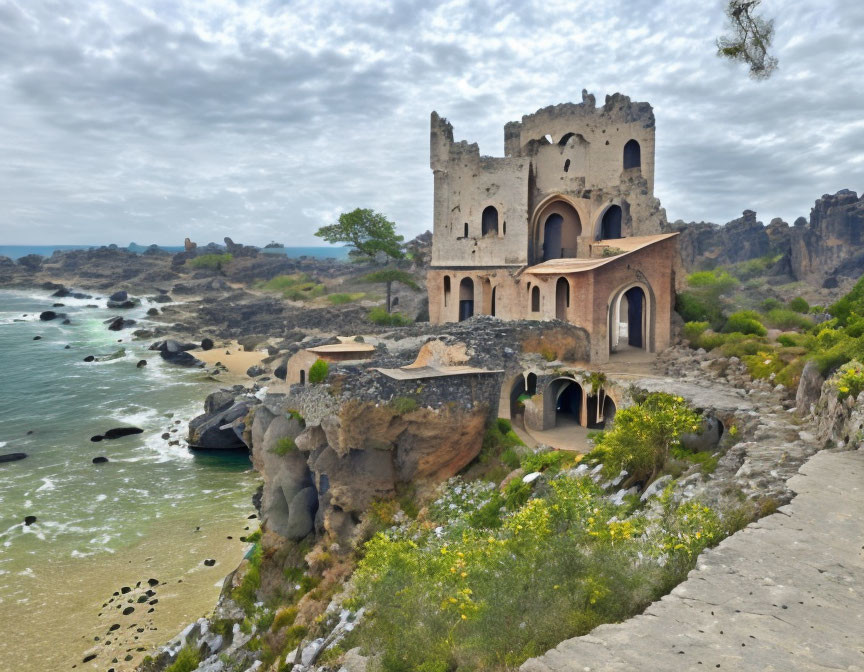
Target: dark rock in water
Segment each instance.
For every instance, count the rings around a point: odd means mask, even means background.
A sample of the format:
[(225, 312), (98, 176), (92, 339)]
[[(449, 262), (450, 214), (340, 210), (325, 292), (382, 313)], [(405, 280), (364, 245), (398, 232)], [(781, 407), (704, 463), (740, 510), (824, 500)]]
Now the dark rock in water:
[(129, 606), (122, 610), (123, 615), (127, 615), (132, 614), (135, 610), (135, 608), (131, 606)]
[(148, 310), (146, 314), (149, 316), (155, 316), (159, 315), (159, 311), (157, 308), (153, 307), (149, 309)]
[(64, 346), (64, 349), (68, 350), (71, 349), (71, 345), (68, 344)]
[(34, 342), (36, 340), (42, 340), (42, 336), (36, 335), (38, 336), (34, 336), (33, 338)]
[(108, 309), (127, 309), (135, 307), (137, 305), (136, 301), (130, 300), (120, 302), (108, 301), (106, 305)]
[(255, 377), (260, 376), (266, 373), (265, 369), (258, 365), (253, 365), (246, 370), (246, 375), (250, 377)]
[(104, 439), (114, 439), (126, 436), (144, 433), (142, 429), (134, 427), (122, 427), (110, 429), (104, 434)]
[(109, 629), (109, 632), (112, 632), (119, 629), (121, 627), (120, 624), (114, 623), (116, 624), (112, 624)]
[(119, 302), (126, 301), (128, 298), (128, 294), (125, 290), (121, 290), (114, 293), (109, 296), (109, 300)]
[(101, 435), (95, 435), (90, 438), (91, 443), (92, 442), (100, 442), (105, 438)]
[(70, 290), (62, 286), (55, 291), (55, 292), (50, 295), (53, 297), (60, 298), (64, 298), (70, 295)]
[(29, 526), (36, 522), (38, 518), (34, 515), (29, 515), (24, 518), (24, 524), (25, 526)]
[(141, 361), (140, 359), (136, 365), (136, 368), (142, 368), (146, 366), (147, 366), (147, 360), (142, 359)]
[(206, 413), (193, 419), (189, 424), (189, 434), (188, 441), (191, 448), (222, 450), (249, 450), (241, 438), (245, 425), (241, 421), (248, 413), (251, 407), (250, 402), (242, 401), (233, 404), (227, 409), (211, 414)]
[(142, 595), (135, 601), (140, 604), (148, 601), (149, 597), (146, 595)]
[(128, 319), (118, 316), (105, 321), (104, 323), (108, 324), (108, 329), (114, 331), (118, 331), (130, 327), (136, 323), (136, 321), (132, 319)]
[(211, 350), (214, 346), (213, 340), (209, 338), (204, 338), (201, 342), (201, 349), (205, 351)]
[(55, 303), (51, 305), (53, 306), (51, 307), (63, 307), (66, 305), (62, 303)]
[(97, 656), (96, 652), (91, 654), (87, 655), (82, 659), (82, 663), (86, 663), (91, 661), (95, 659)]
[(87, 355), (83, 360), (85, 362), (92, 362), (95, 360), (95, 356), (91, 355)]
[(55, 312), (55, 311), (47, 310), (49, 311), (43, 311), (39, 316), (40, 321), (50, 321), (56, 319), (62, 315)]
[(204, 565), (210, 567), (214, 566), (216, 564), (216, 560), (214, 559), (205, 559), (204, 561)]
[(121, 588), (121, 594), (125, 594), (124, 595), (132, 591), (131, 587), (125, 586)]
[(151, 300), (157, 303), (168, 303), (174, 301), (167, 293), (167, 290), (158, 290), (161, 291), (165, 291), (166, 293), (157, 295), (151, 298)]
[(206, 365), (202, 361), (185, 351), (172, 352), (166, 351), (161, 351), (160, 356), (168, 362), (182, 366), (191, 367), (203, 367)]
[(114, 359), (119, 359), (125, 356), (126, 352), (125, 348), (121, 348), (109, 354), (99, 355), (96, 357), (96, 361), (102, 362), (116, 360)]
[(61, 324), (66, 325), (70, 325), (72, 321), (67, 318), (67, 319), (62, 320)]
[(168, 440), (170, 437), (170, 433), (166, 432), (162, 434), (161, 437), (164, 440)]
[(27, 457), (27, 453), (10, 453), (8, 454), (0, 454), (0, 463), (10, 462), (22, 460)]
[(153, 587), (158, 585), (159, 584), (158, 580), (154, 578), (150, 578), (147, 582), (149, 586)]
[(109, 458), (102, 456), (97, 456), (92, 459), (92, 463), (95, 464), (100, 464), (109, 462)]

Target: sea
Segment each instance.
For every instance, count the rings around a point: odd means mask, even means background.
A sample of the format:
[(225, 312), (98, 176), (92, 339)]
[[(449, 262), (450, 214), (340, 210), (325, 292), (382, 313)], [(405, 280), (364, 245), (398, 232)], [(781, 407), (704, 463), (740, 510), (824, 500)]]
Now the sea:
[[(98, 248), (100, 245), (0, 245), (0, 255), (13, 259), (17, 259), (30, 254), (37, 254), (49, 258), (55, 251), (72, 250), (84, 250)], [(264, 248), (262, 252), (270, 254), (282, 254), (291, 258), (306, 256), (320, 258), (347, 259), (350, 248), (343, 247), (310, 246), (303, 247)], [(148, 248), (145, 246), (132, 243), (127, 246), (121, 246), (139, 254)], [(158, 246), (168, 252), (175, 253), (183, 250), (183, 246)]]
[[(202, 412), (205, 395), (221, 386), (204, 372), (171, 366), (146, 348), (148, 343), (131, 341), (129, 331), (111, 332), (104, 321), (118, 313), (107, 309), (105, 295), (87, 299), (53, 298), (46, 292), (0, 290), (0, 454), (27, 453), (26, 459), (0, 465), (0, 671), (81, 669), (128, 670), (152, 647), (173, 637), (184, 625), (208, 613), (215, 604), (224, 577), (235, 568), (249, 548), (239, 539), (258, 528), (251, 499), (259, 481), (245, 453), (193, 453), (183, 441), (189, 419)], [(118, 591), (151, 578), (160, 582), (155, 590), (158, 602), (148, 613), (140, 604), (116, 632), (108, 630), (119, 618), (108, 601)], [(138, 427), (144, 433), (95, 443), (90, 438), (116, 427)], [(71, 324), (40, 321), (39, 312), (49, 309), (66, 314)], [(146, 299), (140, 307), (123, 313), (147, 327)], [(15, 248), (19, 254), (59, 247)], [(95, 646), (98, 655), (84, 664), (85, 653)], [(90, 355), (115, 358), (88, 363), (83, 360)], [(95, 457), (106, 457), (108, 462), (94, 464)]]

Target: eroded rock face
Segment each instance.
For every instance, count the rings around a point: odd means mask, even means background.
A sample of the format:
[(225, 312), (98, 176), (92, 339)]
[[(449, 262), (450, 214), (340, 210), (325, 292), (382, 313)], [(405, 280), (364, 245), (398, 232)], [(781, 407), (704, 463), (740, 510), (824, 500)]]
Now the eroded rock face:
[(415, 485), (437, 482), (453, 476), (479, 454), (489, 408), (478, 405), (475, 409), (417, 407), (412, 410), (398, 409), (388, 404), (351, 400), (344, 402), (333, 412), (306, 425), (288, 412), (293, 399), (278, 400), (278, 407), (267, 401), (256, 410), (249, 434), (253, 463), (264, 479), (260, 514), (269, 529), (289, 539), (301, 539), (314, 530), (339, 541), (349, 540), (364, 513), (373, 501), (393, 496), (400, 484), (411, 483)]

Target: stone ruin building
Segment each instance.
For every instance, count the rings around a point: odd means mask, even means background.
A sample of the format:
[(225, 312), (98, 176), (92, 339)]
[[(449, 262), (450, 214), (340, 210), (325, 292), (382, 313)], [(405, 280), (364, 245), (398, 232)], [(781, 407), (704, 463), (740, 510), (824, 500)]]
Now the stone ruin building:
[(505, 157), (480, 156), (477, 143), (454, 142), (452, 125), (433, 111), (431, 118), (430, 164), (434, 174), (434, 221), (431, 266), (427, 278), (430, 320), (434, 323), (459, 322), (479, 313), (507, 320), (562, 320), (586, 329), (590, 343), (590, 361), (607, 362), (611, 353), (633, 347), (656, 353), (669, 346), (677, 254), (677, 233), (660, 233), (666, 216), (654, 194), (655, 121), (651, 106), (618, 94), (607, 97), (604, 107), (596, 108), (594, 96), (583, 91), (583, 102), (546, 107), (504, 127)]

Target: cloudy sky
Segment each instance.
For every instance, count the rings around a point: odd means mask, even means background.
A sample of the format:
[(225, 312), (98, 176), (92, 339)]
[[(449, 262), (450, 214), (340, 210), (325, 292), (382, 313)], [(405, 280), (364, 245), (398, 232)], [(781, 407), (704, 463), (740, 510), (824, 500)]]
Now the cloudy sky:
[(721, 0), (341, 0), (0, 0), (0, 244), (180, 243), (187, 234), (199, 242), (220, 241), (227, 235), (247, 243), (317, 244), (313, 232), (345, 210), (367, 206), (387, 213), (407, 237), (431, 227), (432, 176), (428, 166), (429, 112), (434, 109), (454, 123), (456, 138), (479, 142), (482, 154), (503, 154), (503, 124), (550, 104), (579, 100), (585, 87), (601, 101), (616, 90), (653, 104), (657, 121), (656, 192), (671, 219), (726, 222), (751, 207), (763, 221), (807, 215), (817, 196), (844, 188), (864, 190), (864, 4), (859, 0), (765, 0), (764, 14), (776, 16), (778, 71), (767, 83), (750, 81), (745, 68), (716, 58), (713, 39), (724, 30)]

